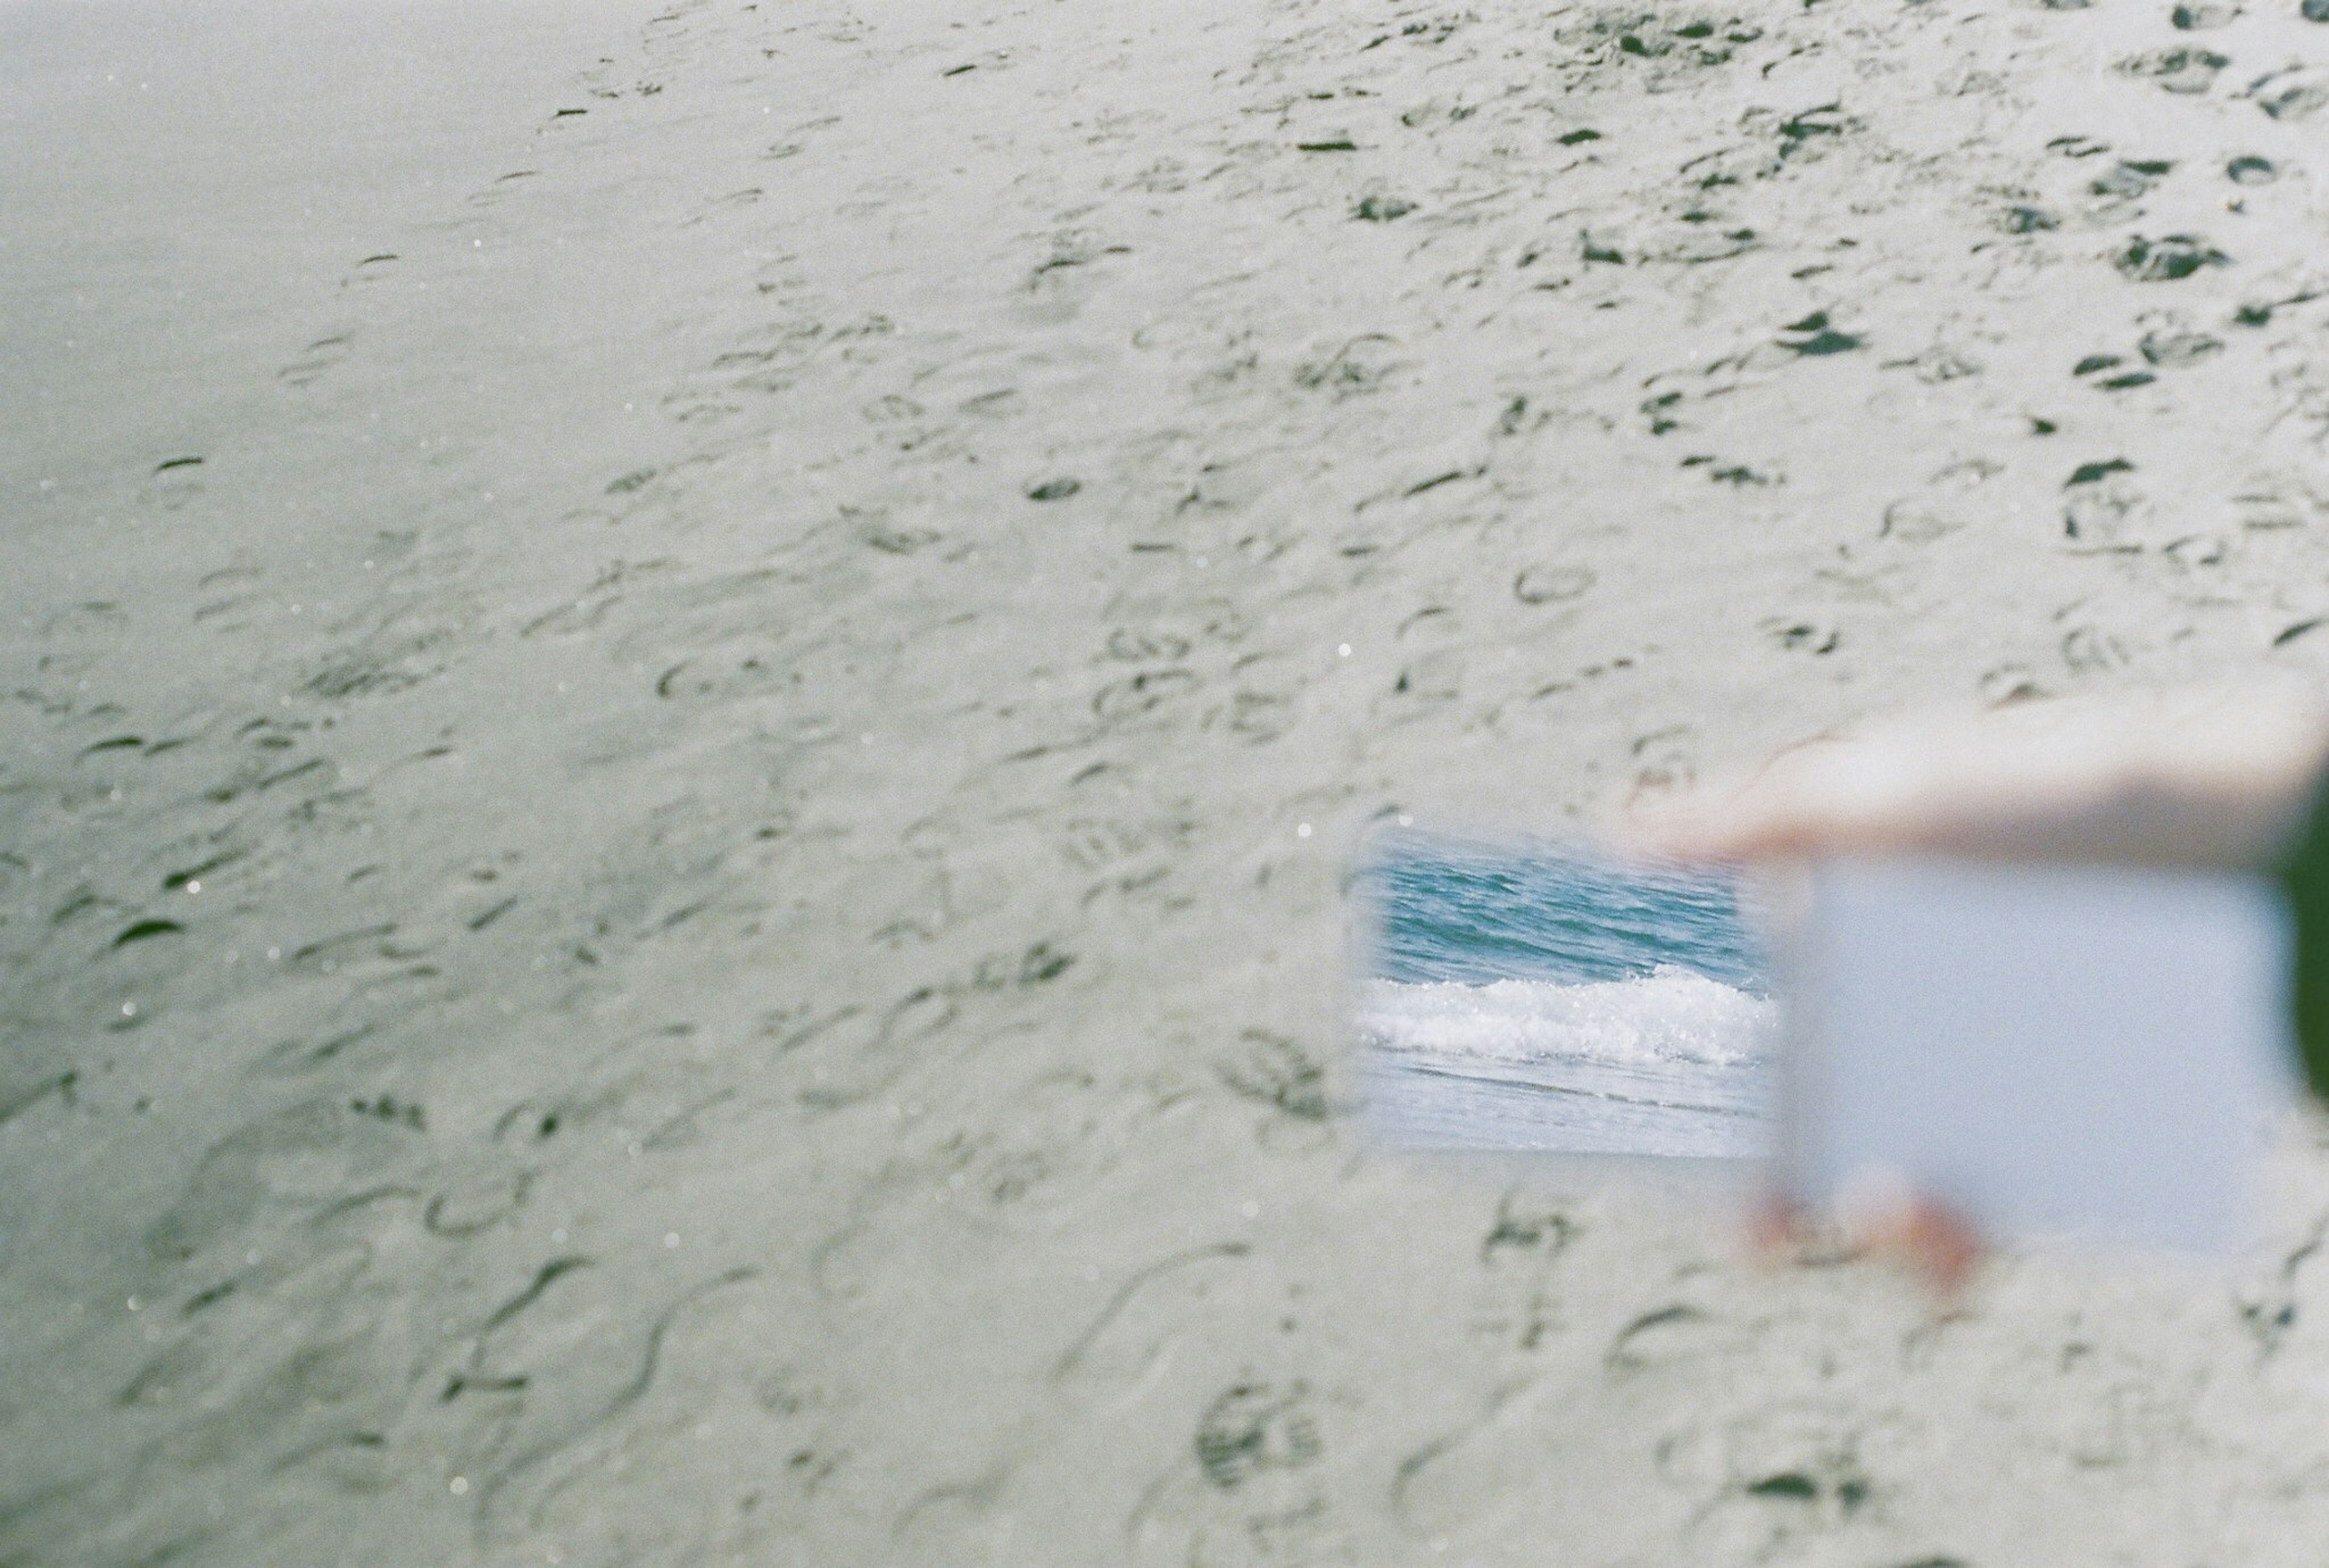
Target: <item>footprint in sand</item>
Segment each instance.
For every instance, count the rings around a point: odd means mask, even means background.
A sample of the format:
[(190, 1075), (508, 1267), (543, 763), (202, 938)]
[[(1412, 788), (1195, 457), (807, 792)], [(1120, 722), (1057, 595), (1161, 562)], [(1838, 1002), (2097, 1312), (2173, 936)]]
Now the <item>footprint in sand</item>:
[(298, 359), (278, 372), (278, 380), (288, 387), (304, 388), (313, 384), (353, 352), (354, 338), (352, 333), (341, 333), (324, 337), (308, 343)]
[(527, 169), (510, 172), (500, 176), (484, 189), (472, 193), (467, 199), (468, 205), (482, 208), (495, 206), (507, 200), (523, 182), (538, 177), (539, 171)]
[(2133, 281), (2147, 283), (2178, 281), (2190, 277), (2205, 268), (2228, 266), (2231, 258), (2211, 246), (2203, 238), (2188, 234), (2172, 234), (2155, 240), (2138, 234), (2133, 237), (2113, 258), (2114, 264), (2122, 274)]
[(202, 455), (178, 455), (158, 462), (152, 471), (150, 480), (139, 496), (142, 502), (174, 512), (201, 497), (205, 490), (203, 474), (207, 460)]
[(2310, 65), (2295, 67), (2269, 73), (2257, 80), (2244, 95), (2253, 100), (2262, 111), (2274, 119), (2292, 123), (2307, 119), (2329, 105), (2329, 66)]
[(2231, 62), (2228, 57), (2207, 50), (2187, 47), (2173, 47), (2147, 52), (2121, 61), (2117, 69), (2126, 75), (2153, 80), (2169, 93), (2193, 95), (2204, 93), (2211, 88), (2218, 73)]
[(2110, 171), (2090, 182), (2089, 190), (2096, 196), (2132, 201), (2145, 195), (2173, 170), (2173, 160), (2129, 160), (2120, 162)]
[(374, 284), (385, 278), (400, 258), (395, 252), (378, 252), (362, 258), (341, 280), (339, 286), (344, 289)]

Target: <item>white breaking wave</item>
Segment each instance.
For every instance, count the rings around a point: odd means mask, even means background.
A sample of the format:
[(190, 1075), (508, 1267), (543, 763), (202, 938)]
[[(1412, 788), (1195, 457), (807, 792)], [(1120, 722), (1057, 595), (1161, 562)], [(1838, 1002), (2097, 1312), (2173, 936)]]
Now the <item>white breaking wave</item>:
[(1570, 984), (1508, 979), (1482, 985), (1369, 981), (1363, 992), (1357, 1023), (1377, 1044), (1393, 1051), (1458, 1061), (1516, 1064), (1561, 1059), (1628, 1065), (1693, 1063), (1722, 1066), (1752, 1061), (1764, 1054), (1777, 1022), (1777, 1004), (1679, 967), (1662, 967), (1648, 976), (1621, 981)]

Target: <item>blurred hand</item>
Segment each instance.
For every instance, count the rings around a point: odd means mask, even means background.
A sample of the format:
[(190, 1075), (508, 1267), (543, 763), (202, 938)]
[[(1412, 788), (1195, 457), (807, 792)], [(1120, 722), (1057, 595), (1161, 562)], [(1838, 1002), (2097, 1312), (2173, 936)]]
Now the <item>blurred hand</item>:
[[(1900, 719), (1855, 737), (1821, 738), (1683, 795), (1640, 802), (1616, 834), (1627, 850), (1663, 859), (1760, 867), (1838, 856), (1909, 855), (2233, 869), (2264, 866), (2295, 840), (2329, 759), (2329, 712), (2295, 692), (2214, 690), (2019, 705), (1996, 711)], [(1961, 1291), (1984, 1251), (1977, 1231), (1961, 1215), (1930, 1197), (1894, 1187), (1842, 1203), (1837, 1219), (1853, 1247), (1904, 1263), (1946, 1299)], [(1766, 1252), (1796, 1249), (1806, 1233), (1803, 1216), (1775, 1202), (1756, 1223), (1757, 1239)]]
[[(1879, 1256), (1907, 1267), (1944, 1303), (1953, 1302), (1965, 1293), (1986, 1251), (1976, 1226), (1948, 1205), (1903, 1190), (1887, 1203), (1847, 1202), (1835, 1220), (1842, 1240), (1852, 1253)], [(1797, 1262), (1834, 1246), (1833, 1234), (1825, 1236), (1812, 1218), (1775, 1195), (1756, 1207), (1750, 1225), (1750, 1239), (1759, 1256), (1769, 1262)]]

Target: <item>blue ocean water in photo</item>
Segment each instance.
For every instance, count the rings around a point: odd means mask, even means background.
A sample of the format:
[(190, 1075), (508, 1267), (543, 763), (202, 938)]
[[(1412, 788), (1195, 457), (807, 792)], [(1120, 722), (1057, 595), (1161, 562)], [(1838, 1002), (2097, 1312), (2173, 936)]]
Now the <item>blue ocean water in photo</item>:
[(1370, 1102), (1379, 1126), (1399, 1141), (1447, 1147), (1721, 1158), (1754, 1157), (1768, 1150), (1770, 1045), (1777, 1009), (1732, 878), (1664, 868), (1611, 864), (1556, 845), (1478, 842), (1409, 832), (1381, 841), (1359, 875), (1359, 892), (1370, 916), (1354, 1024), (1369, 1056)]

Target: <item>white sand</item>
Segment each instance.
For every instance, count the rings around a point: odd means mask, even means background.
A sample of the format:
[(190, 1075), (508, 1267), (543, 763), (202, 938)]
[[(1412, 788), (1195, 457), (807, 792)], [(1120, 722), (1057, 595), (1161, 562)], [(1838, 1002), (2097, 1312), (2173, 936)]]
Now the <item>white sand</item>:
[[(1385, 811), (1546, 823), (1903, 701), (2321, 665), (2329, 301), (2234, 315), (2324, 286), (2308, 75), (2249, 84), (2329, 49), (2286, 0), (2195, 33), (2151, 0), (2065, 12), (1957, 0), (1758, 4), (1738, 12), (1124, 0), (1001, 7), (690, 5), (104, 6), (0, 5), (0, 1563), (2302, 1563), (2329, 1533), (2329, 1358), (2310, 1201), (2230, 1280), (2011, 1262), (1946, 1323), (1880, 1271), (1748, 1269), (1725, 1227), (1580, 1176), (1522, 1184), (1386, 1164), (1354, 1134), (1332, 1013), (1348, 847)], [(2145, 77), (2116, 62), (2174, 48), (2225, 56)], [(2229, 182), (2236, 154), (2277, 164), (2274, 183)]]

